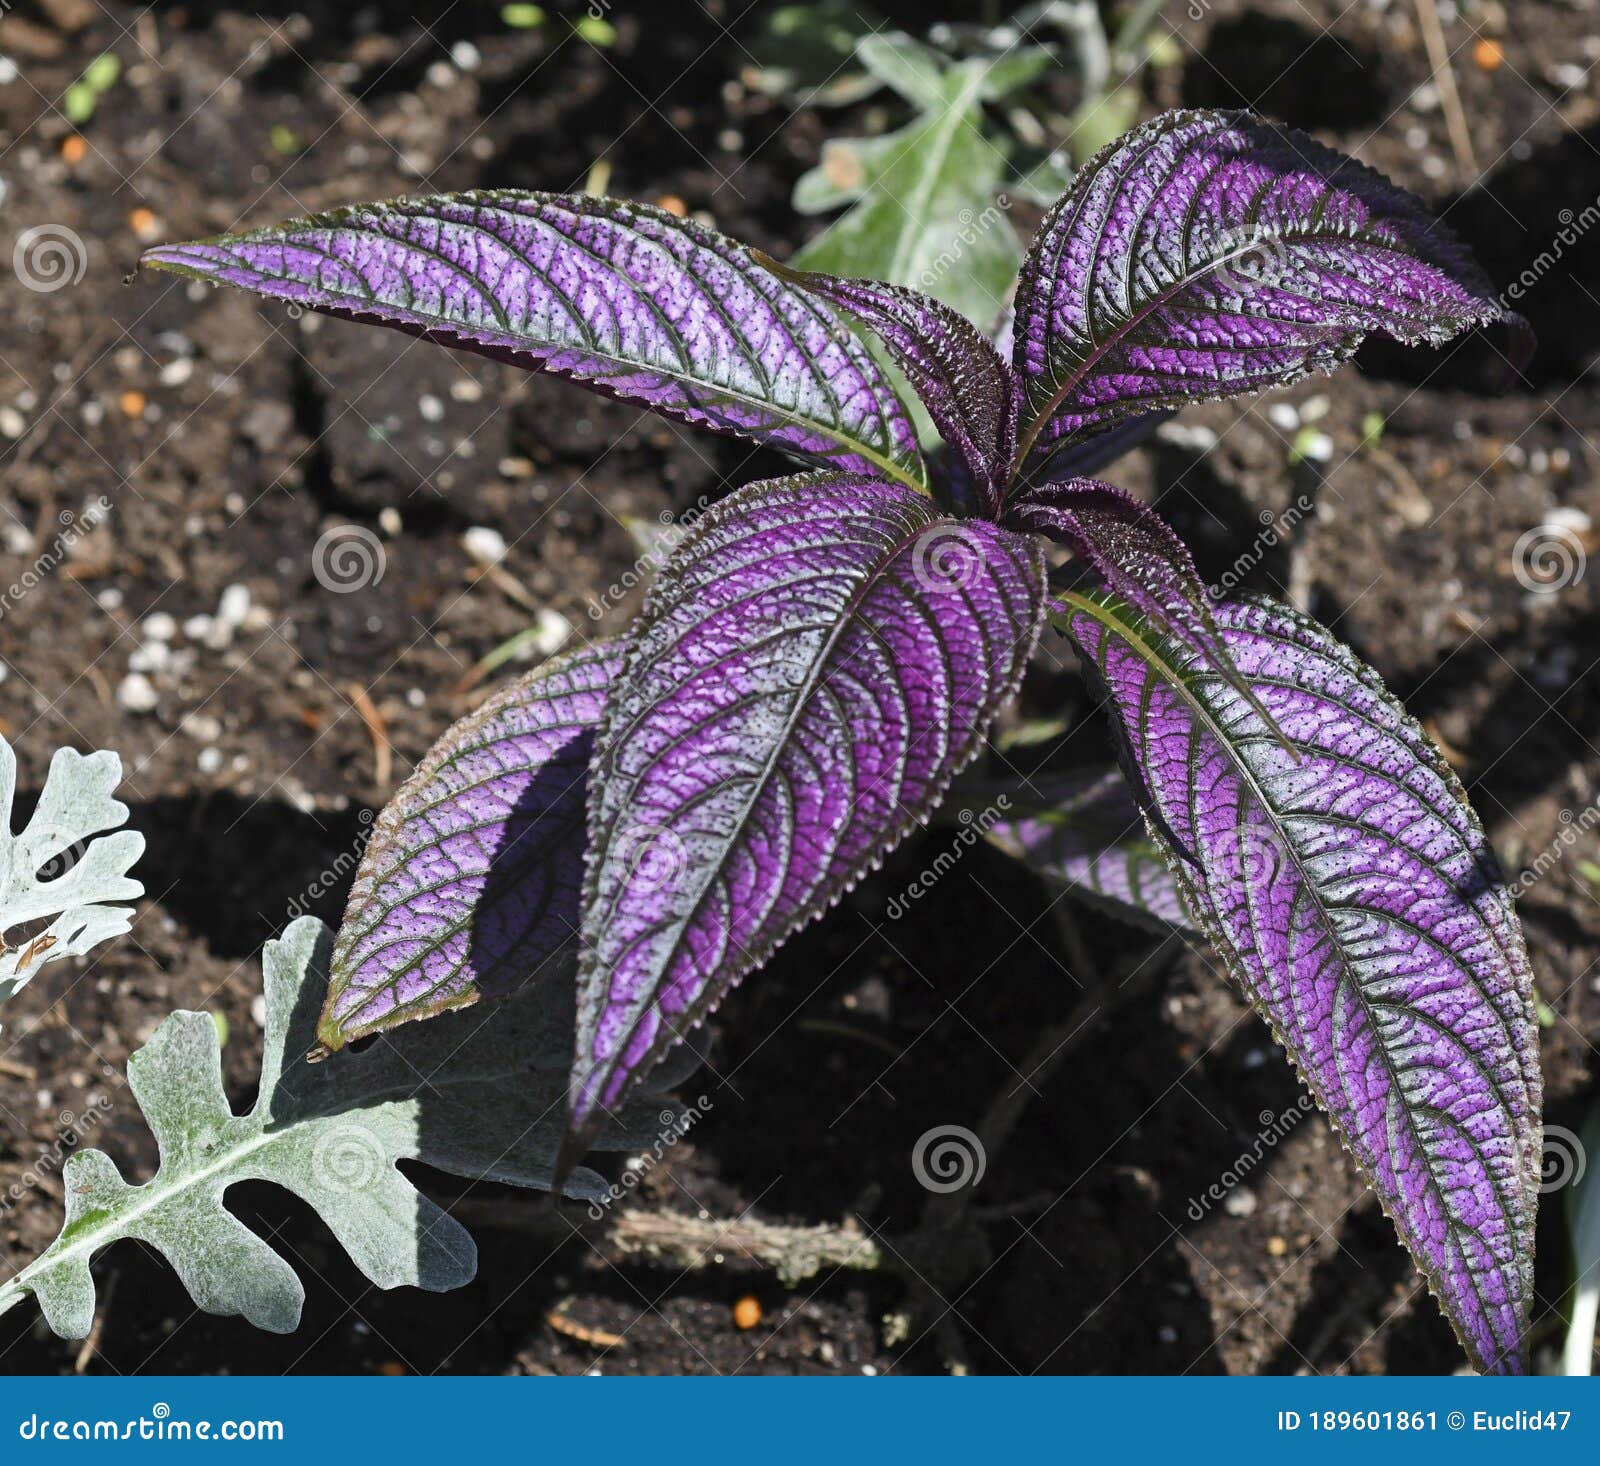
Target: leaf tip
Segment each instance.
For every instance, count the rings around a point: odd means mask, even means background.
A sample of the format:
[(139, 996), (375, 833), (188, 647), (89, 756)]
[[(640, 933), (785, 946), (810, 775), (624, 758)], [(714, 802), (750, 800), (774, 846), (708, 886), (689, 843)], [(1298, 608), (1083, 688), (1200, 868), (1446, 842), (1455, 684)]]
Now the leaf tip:
[(802, 271), (780, 261), (756, 248), (752, 247), (748, 251), (750, 259), (760, 268), (791, 284), (804, 284), (810, 272)]

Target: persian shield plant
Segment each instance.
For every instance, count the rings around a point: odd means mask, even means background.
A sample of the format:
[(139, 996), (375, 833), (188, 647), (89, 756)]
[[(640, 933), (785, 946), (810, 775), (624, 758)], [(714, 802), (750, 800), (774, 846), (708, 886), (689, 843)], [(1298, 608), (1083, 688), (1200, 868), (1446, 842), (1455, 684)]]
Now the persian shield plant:
[[(1182, 404), (1276, 386), (1345, 361), (1368, 331), (1437, 345), (1469, 328), (1509, 320), (1481, 271), (1411, 196), (1312, 139), (1241, 113), (1178, 112), (1155, 119), (1094, 156), (1046, 216), (1021, 268), (1009, 357), (949, 306), (900, 286), (791, 271), (695, 223), (641, 206), (590, 197), (491, 192), (369, 205), (240, 235), (151, 250), (146, 263), (560, 375), (684, 422), (787, 449), (810, 470), (743, 488), (707, 512), (671, 556), (627, 635), (538, 668), (446, 735), (384, 813), (340, 931), (318, 1037), (324, 1048), (497, 994), (577, 952), (579, 1004), (565, 1159), (569, 1165), (663, 1056), (786, 937), (822, 912), (930, 814), (1016, 688), (1046, 622), (1069, 637), (1105, 698), (1130, 788), (1172, 881), (1124, 881), (1204, 931), (1335, 1124), (1480, 1370), (1524, 1369), (1540, 1141), (1540, 1087), (1530, 972), (1517, 919), (1482, 829), (1451, 769), (1374, 673), (1314, 621), (1262, 598), (1213, 606), (1186, 548), (1151, 508), (1086, 474)], [(943, 451), (925, 458), (904, 405), (851, 325), (876, 335), (939, 428)], [(1052, 589), (1042, 541), (1071, 549), (1077, 578)]]

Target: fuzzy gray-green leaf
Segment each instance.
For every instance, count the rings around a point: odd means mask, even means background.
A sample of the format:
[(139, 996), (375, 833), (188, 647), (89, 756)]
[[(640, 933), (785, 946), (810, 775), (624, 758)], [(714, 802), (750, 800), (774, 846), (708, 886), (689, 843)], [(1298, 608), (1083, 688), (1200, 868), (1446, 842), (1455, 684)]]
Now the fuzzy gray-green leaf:
[[(249, 1113), (235, 1115), (223, 1089), (218, 1031), (207, 1013), (174, 1012), (129, 1062), (129, 1085), (159, 1144), (160, 1165), (150, 1182), (130, 1186), (103, 1151), (79, 1152), (65, 1166), (66, 1222), (56, 1242), (0, 1289), (0, 1313), (35, 1295), (48, 1326), (67, 1338), (87, 1335), (95, 1309), (92, 1259), (115, 1240), (139, 1239), (164, 1254), (199, 1307), (210, 1313), (242, 1316), (262, 1329), (288, 1333), (298, 1324), (304, 1291), (294, 1271), (278, 1252), (225, 1209), (225, 1193), (238, 1182), (265, 1180), (284, 1186), (314, 1208), (363, 1273), (380, 1288), (410, 1285), (437, 1292), (465, 1284), (476, 1272), (476, 1246), (464, 1228), (416, 1188), (397, 1163), (416, 1160), (463, 1177), (544, 1189), (552, 1185), (573, 1027), (570, 985), (546, 983), (507, 1001), (491, 1017), (460, 1013), (379, 1038), (370, 1048), (315, 1065), (305, 1059), (327, 975), (332, 936), (319, 920), (303, 917), (263, 951), (267, 1014), (259, 1097)], [(660, 1132), (664, 1108), (659, 1094), (641, 1096), (599, 1136), (604, 1149), (635, 1147)], [(579, 1168), (565, 1181), (565, 1195), (593, 1199), (605, 1191), (598, 1175)]]
[(126, 874), (145, 849), (143, 835), (118, 828), (127, 820), (128, 809), (111, 794), (121, 779), (121, 761), (113, 751), (99, 751), (85, 756), (68, 747), (55, 751), (36, 809), (22, 832), (13, 834), (12, 817), (16, 786), (16, 759), (10, 745), (0, 737), (0, 936), (0, 1001), (13, 996), (46, 962), (86, 953), (97, 944), (129, 930), (132, 908), (113, 904), (142, 896), (143, 886)]

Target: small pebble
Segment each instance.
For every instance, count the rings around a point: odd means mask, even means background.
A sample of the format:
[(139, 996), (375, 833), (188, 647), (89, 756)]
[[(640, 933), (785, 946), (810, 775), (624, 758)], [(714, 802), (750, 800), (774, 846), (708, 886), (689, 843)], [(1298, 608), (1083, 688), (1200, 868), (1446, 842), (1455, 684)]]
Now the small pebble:
[(1253, 1192), (1241, 1187), (1229, 1192), (1224, 1202), (1224, 1209), (1228, 1215), (1241, 1218), (1251, 1216), (1256, 1211), (1258, 1203), (1257, 1198)]
[(573, 633), (572, 623), (561, 613), (549, 608), (544, 608), (537, 615), (533, 630), (532, 644), (537, 654), (546, 657), (553, 655), (567, 644)]
[(228, 645), (236, 632), (246, 619), (251, 609), (251, 595), (247, 587), (241, 583), (234, 583), (226, 587), (222, 593), (206, 642), (212, 649), (219, 649)]
[(398, 536), (403, 530), (403, 520), (398, 510), (392, 504), (381, 508), (378, 517), (379, 527), (386, 535), (392, 538)]
[(1283, 1237), (1275, 1235), (1268, 1239), (1266, 1246), (1267, 1253), (1273, 1257), (1282, 1257), (1286, 1255), (1289, 1246)]
[(224, 761), (221, 750), (213, 746), (209, 746), (200, 750), (196, 760), (199, 771), (207, 775), (212, 775), (220, 771)]
[(12, 406), (0, 407), (0, 433), (8, 439), (14, 440), (18, 438), (26, 431), (27, 423), (25, 417)]
[(1328, 434), (1318, 431), (1314, 431), (1297, 438), (1297, 446), (1304, 458), (1314, 462), (1323, 463), (1331, 460), (1334, 452), (1334, 441)]
[(418, 400), (418, 408), (420, 416), (427, 422), (437, 422), (443, 419), (445, 412), (444, 405), (439, 398), (431, 394), (425, 394)]
[(495, 565), (504, 560), (508, 551), (506, 541), (499, 531), (487, 526), (472, 526), (462, 534), (462, 546), (476, 563), (485, 566)]
[(190, 379), (194, 370), (194, 361), (188, 357), (180, 357), (162, 367), (159, 377), (161, 384), (167, 387), (180, 387)]
[(1300, 426), (1301, 419), (1299, 411), (1293, 404), (1280, 402), (1269, 404), (1266, 409), (1267, 418), (1274, 426), (1285, 432), (1292, 432)]
[(129, 660), (129, 670), (135, 673), (160, 673), (167, 670), (172, 660), (171, 650), (164, 642), (156, 641), (137, 647), (131, 654)]
[(1544, 519), (1544, 524), (1549, 527), (1570, 531), (1579, 536), (1587, 535), (1593, 529), (1593, 522), (1589, 514), (1575, 506), (1561, 506), (1547, 513)]
[(170, 641), (177, 632), (176, 619), (166, 612), (156, 611), (147, 616), (142, 623), (141, 628), (144, 636), (149, 640), (159, 642)]
[(196, 711), (186, 716), (181, 725), (183, 731), (198, 742), (210, 744), (221, 738), (223, 730), (220, 720), (210, 714)]
[(450, 394), (453, 400), (464, 403), (472, 403), (481, 400), (483, 393), (481, 385), (475, 379), (463, 377), (454, 381), (450, 388)]
[(117, 689), (117, 701), (125, 710), (136, 713), (146, 713), (155, 709), (159, 702), (159, 696), (155, 688), (145, 675), (135, 672), (124, 678)]
[(733, 1309), (733, 1321), (738, 1329), (746, 1331), (756, 1328), (762, 1321), (762, 1310), (759, 1301), (752, 1295), (745, 1295), (736, 1302)]
[(212, 626), (212, 618), (208, 615), (202, 613), (187, 618), (183, 623), (183, 633), (187, 639), (197, 642), (205, 642), (211, 634)]
[(1164, 441), (1191, 453), (1202, 454), (1215, 448), (1219, 440), (1215, 431), (1205, 426), (1170, 422), (1162, 425), (1158, 430), (1157, 436)]

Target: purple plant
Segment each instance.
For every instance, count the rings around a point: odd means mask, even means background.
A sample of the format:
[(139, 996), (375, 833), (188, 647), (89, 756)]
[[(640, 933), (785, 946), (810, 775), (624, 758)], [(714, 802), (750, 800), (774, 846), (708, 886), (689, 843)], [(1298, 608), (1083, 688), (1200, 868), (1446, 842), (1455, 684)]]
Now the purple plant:
[[(1147, 123), (1094, 157), (1043, 221), (1017, 285), (1011, 360), (949, 307), (900, 286), (790, 271), (692, 222), (635, 204), (528, 193), (482, 193), (364, 206), (251, 233), (151, 250), (145, 262), (553, 373), (691, 424), (788, 449), (817, 468), (742, 489), (708, 511), (669, 559), (628, 635), (539, 668), (447, 734), (384, 813), (351, 897), (318, 1036), (325, 1047), (498, 993), (577, 949), (580, 1022), (570, 1081), (569, 1160), (662, 1057), (788, 935), (823, 912), (932, 811), (1016, 688), (1046, 620), (1068, 635), (1105, 694), (1132, 794), (1171, 871), (1111, 863), (1035, 821), (995, 832), (1018, 848), (1049, 848), (1058, 873), (1203, 930), (1328, 1112), (1480, 1370), (1525, 1369), (1540, 1136), (1540, 1085), (1530, 972), (1517, 920), (1479, 822), (1438, 752), (1371, 671), (1314, 622), (1262, 599), (1214, 607), (1184, 545), (1149, 507), (1084, 474), (1182, 404), (1280, 385), (1345, 361), (1370, 330), (1430, 345), (1508, 316), (1473, 261), (1411, 198), (1347, 157), (1245, 114), (1180, 112)], [(847, 318), (875, 334), (927, 408), (946, 450), (925, 462), (909, 414)], [(1052, 593), (1040, 536), (1071, 548), (1080, 579)]]

